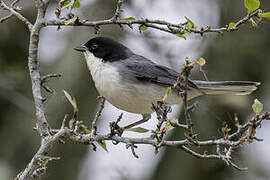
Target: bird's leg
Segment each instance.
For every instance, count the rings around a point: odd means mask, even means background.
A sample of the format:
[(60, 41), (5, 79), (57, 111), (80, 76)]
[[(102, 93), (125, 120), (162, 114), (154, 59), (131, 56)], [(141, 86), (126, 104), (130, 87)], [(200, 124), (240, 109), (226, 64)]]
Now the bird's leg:
[(125, 130), (133, 127), (148, 121), (151, 117), (151, 115), (149, 114), (143, 114), (142, 113), (143, 119), (140, 120), (130, 124), (121, 128), (123, 129), (121, 130), (125, 131)]
[(151, 118), (151, 115), (149, 114), (143, 114), (142, 117), (143, 115), (143, 119), (140, 120), (135, 122), (123, 127), (119, 127), (118, 123), (119, 121), (118, 122), (114, 122), (110, 123), (111, 133), (110, 135), (112, 136), (115, 135), (121, 136), (125, 130), (126, 130), (135, 126), (143, 123), (147, 121)]

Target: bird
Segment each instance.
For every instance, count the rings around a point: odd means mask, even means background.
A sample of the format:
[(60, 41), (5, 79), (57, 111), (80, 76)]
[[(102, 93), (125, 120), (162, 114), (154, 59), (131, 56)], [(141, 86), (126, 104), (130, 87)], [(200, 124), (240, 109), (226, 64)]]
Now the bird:
[[(185, 78), (178, 72), (165, 66), (160, 65), (141, 55), (135, 53), (127, 47), (120, 43), (108, 37), (95, 37), (84, 43), (74, 48), (75, 50), (83, 53), (88, 67), (97, 90), (100, 94), (102, 96), (114, 106), (125, 111), (142, 115), (142, 119), (127, 126), (123, 127), (124, 130), (135, 126), (149, 120), (153, 111), (152, 104), (162, 100), (169, 87), (174, 86), (178, 78), (180, 78), (180, 83)], [(260, 84), (259, 82), (245, 81), (205, 81), (188, 79), (187, 90), (187, 100), (206, 94), (222, 94), (243, 95), (247, 95), (255, 91)], [(172, 89), (165, 101), (168, 105), (179, 104), (183, 102), (182, 98), (176, 90)]]

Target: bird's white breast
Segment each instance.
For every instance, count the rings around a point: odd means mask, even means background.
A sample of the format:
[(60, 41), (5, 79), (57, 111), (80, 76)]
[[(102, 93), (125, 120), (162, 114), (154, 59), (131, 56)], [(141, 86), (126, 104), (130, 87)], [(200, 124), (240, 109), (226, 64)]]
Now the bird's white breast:
[(109, 62), (107, 63), (102, 62), (102, 59), (95, 57), (92, 53), (88, 52), (84, 52), (87, 63), (88, 66), (96, 87), (101, 94), (107, 98), (106, 95), (109, 96), (114, 92), (116, 91), (115, 88), (118, 83), (119, 83), (119, 78), (120, 80), (119, 74), (114, 66), (112, 66)]

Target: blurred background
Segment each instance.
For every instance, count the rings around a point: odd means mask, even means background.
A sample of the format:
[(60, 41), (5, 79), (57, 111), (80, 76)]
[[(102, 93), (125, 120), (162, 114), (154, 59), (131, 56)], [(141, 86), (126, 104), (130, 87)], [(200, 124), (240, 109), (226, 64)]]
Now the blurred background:
[[(191, 115), (200, 139), (216, 138), (222, 136), (221, 129), (224, 122), (228, 123), (233, 128), (233, 114), (237, 113), (241, 122), (246, 122), (252, 114), (251, 106), (256, 97), (263, 103), (266, 111), (270, 109), (270, 73), (269, 69), (270, 65), (270, 20), (263, 19), (256, 29), (249, 24), (243, 25), (238, 31), (221, 35), (217, 34), (208, 34), (203, 37), (199, 35), (188, 35), (186, 40), (155, 30), (149, 29), (140, 35), (135, 25), (133, 30), (126, 28), (123, 32), (116, 26), (102, 26), (100, 35), (110, 37), (130, 47), (135, 53), (143, 55), (158, 63), (180, 70), (186, 56), (195, 61), (199, 57), (204, 57), (208, 63), (203, 67), (210, 80), (249, 80), (262, 82), (260, 88), (250, 96), (207, 96), (196, 98), (201, 106)], [(270, 135), (269, 131), (270, 123), (265, 122), (261, 128), (257, 130), (257, 138), (264, 138), (263, 142), (255, 142), (238, 150), (233, 155), (235, 162), (240, 166), (249, 168), (248, 172), (240, 172), (225, 165), (222, 161), (197, 159), (177, 149), (164, 147), (158, 155), (154, 155), (154, 148), (142, 145), (136, 150), (140, 156), (138, 160), (133, 157), (130, 150), (126, 150), (124, 145), (114, 146), (107, 142), (109, 153), (100, 148), (95, 152), (88, 146), (69, 143), (55, 146), (52, 152), (53, 156), (60, 156), (61, 160), (50, 162), (45, 179), (83, 180), (116, 179), (139, 180), (184, 179), (193, 180), (197, 179), (246, 180), (270, 180)], [(28, 163), (40, 145), (40, 139), (37, 133), (33, 129), (36, 119), (34, 115), (34, 109), (30, 81), (27, 64), (29, 33), (24, 25), (17, 18), (13, 18), (0, 25), (0, 139), (1, 143), (0, 154), (0, 180), (13, 179)], [(93, 28), (89, 27), (64, 27), (57, 32), (57, 27), (42, 28), (39, 53), (42, 75), (53, 73), (63, 73), (63, 78), (56, 80), (52, 80), (47, 84), (55, 90), (55, 95), (42, 92), (47, 99), (45, 103), (47, 116), (50, 126), (54, 128), (59, 128), (65, 113), (72, 113), (72, 108), (62, 93), (63, 88), (76, 97), (79, 108), (79, 118), (88, 126), (95, 114), (98, 103), (96, 99), (97, 93), (82, 55), (74, 51), (73, 47), (95, 36)], [(138, 19), (142, 17), (167, 20), (175, 23), (184, 22), (184, 16), (190, 17), (198, 27), (203, 26), (220, 27), (231, 22), (235, 22), (247, 14), (242, 0), (200, 0), (171, 0), (167, 1), (157, 0), (129, 0), (124, 5), (123, 17), (133, 16)], [(110, 18), (114, 13), (116, 1), (94, 0), (89, 1), (81, 0), (81, 8), (75, 11), (82, 19), (99, 20)], [(109, 121), (114, 121), (121, 112), (106, 102), (106, 108), (99, 125), (99, 132), (108, 131)], [(36, 14), (35, 6), (29, 1), (18, 4), (23, 7), (22, 13), (33, 22)], [(167, 138), (176, 139), (183, 136), (184, 132), (179, 128), (168, 134)], [(49, 20), (55, 18), (54, 13), (57, 1), (52, 2), (46, 15)], [(123, 124), (127, 124), (140, 116), (125, 113)], [(171, 116), (182, 118), (181, 106), (175, 106)], [(203, 79), (203, 75), (195, 68), (192, 73), (192, 79)], [(261, 0), (261, 8), (270, 11), (270, 1)], [(154, 117), (145, 127), (155, 127), (155, 121)], [(142, 135), (133, 133), (123, 135), (135, 137)], [(7, 13), (0, 11), (0, 18)]]

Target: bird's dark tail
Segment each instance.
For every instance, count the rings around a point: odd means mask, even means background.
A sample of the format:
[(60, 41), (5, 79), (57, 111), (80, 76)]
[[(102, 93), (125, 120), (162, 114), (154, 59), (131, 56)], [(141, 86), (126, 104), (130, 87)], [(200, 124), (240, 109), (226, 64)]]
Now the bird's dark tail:
[(255, 91), (260, 84), (260, 82), (242, 81), (199, 81), (193, 81), (198, 87), (201, 90), (205, 93), (208, 94), (224, 94), (243, 95), (247, 95)]

